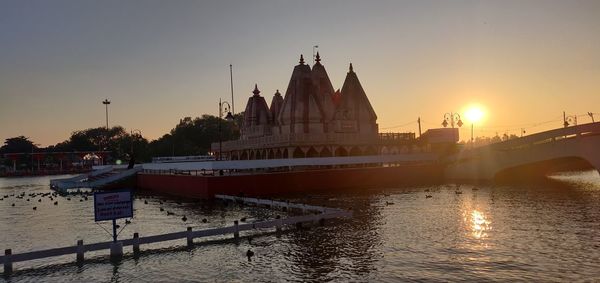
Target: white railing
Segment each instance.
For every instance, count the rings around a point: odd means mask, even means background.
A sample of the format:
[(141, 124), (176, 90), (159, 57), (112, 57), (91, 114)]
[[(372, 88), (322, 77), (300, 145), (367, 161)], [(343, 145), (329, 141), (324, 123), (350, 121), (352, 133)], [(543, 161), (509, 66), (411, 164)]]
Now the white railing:
[(234, 160), (205, 162), (159, 163), (143, 164), (144, 169), (149, 170), (178, 170), (182, 171), (206, 169), (204, 170), (252, 169), (290, 167), (315, 166), (342, 165), (373, 164), (390, 164), (401, 163), (424, 162), (434, 162), (438, 160), (438, 155), (431, 153), (412, 153), (408, 154), (382, 155), (358, 156), (332, 157), (297, 158), (285, 159), (238, 160)]
[(523, 145), (532, 144), (545, 141), (553, 141), (565, 137), (583, 135), (596, 134), (600, 134), (600, 122), (593, 123), (583, 124), (564, 128), (560, 128), (539, 133), (534, 134), (497, 143), (489, 145), (494, 149), (509, 149)]
[[(222, 142), (222, 151), (249, 149), (294, 145), (294, 146), (299, 145), (319, 143), (333, 143), (341, 145), (352, 144), (370, 144), (378, 141), (378, 134), (362, 134), (340, 133), (310, 134), (297, 134), (288, 134), (274, 135), (255, 138)], [(210, 145), (212, 151), (219, 151), (219, 143), (214, 143)]]
[[(238, 221), (234, 221), (234, 225), (230, 226), (196, 231), (192, 231), (192, 227), (188, 227), (186, 231), (176, 232), (159, 235), (140, 237), (138, 233), (134, 233), (134, 238), (118, 241), (123, 246), (133, 246), (133, 253), (139, 253), (139, 246), (142, 244), (148, 244), (182, 239), (186, 237), (188, 246), (193, 246), (193, 239), (198, 238), (231, 234), (237, 239), (240, 232), (258, 229), (266, 229), (276, 227), (276, 231), (281, 231), (284, 226), (289, 225), (295, 225), (308, 222), (319, 222), (326, 219), (341, 218), (347, 218), (352, 217), (352, 212), (340, 209), (285, 202), (251, 198), (245, 198), (222, 195), (217, 195), (216, 198), (224, 200), (239, 201), (259, 205), (268, 205), (272, 207), (278, 207), (292, 209), (299, 209), (305, 212), (314, 211), (320, 214), (309, 214), (281, 219), (268, 220), (252, 223), (239, 224)], [(4, 267), (4, 274), (9, 275), (13, 270), (13, 263), (72, 254), (76, 254), (77, 261), (82, 263), (84, 259), (84, 253), (86, 252), (111, 249), (113, 242), (104, 242), (84, 245), (83, 240), (79, 240), (75, 246), (72, 246), (12, 254), (12, 249), (6, 249), (4, 255), (0, 257), (0, 262), (2, 262)]]
[(208, 161), (212, 161), (216, 160), (214, 156), (206, 155), (202, 155), (198, 156), (183, 156), (161, 157), (153, 157), (152, 159), (152, 163), (161, 163), (180, 162), (189, 162)]

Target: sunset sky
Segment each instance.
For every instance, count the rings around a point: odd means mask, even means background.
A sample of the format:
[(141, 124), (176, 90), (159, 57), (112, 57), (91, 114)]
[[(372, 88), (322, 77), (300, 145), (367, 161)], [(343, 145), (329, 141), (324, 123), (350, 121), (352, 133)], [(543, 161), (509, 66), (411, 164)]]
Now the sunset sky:
[[(600, 120), (600, 1), (396, 1), (115, 1), (48, 1), (0, 0), (0, 140), (23, 134), (44, 147), (67, 139), (72, 131), (105, 125), (105, 108), (101, 101), (108, 97), (110, 124), (141, 130), (145, 138), (154, 139), (168, 132), (184, 116), (217, 115), (219, 98), (230, 101), (229, 63), (233, 68), (236, 112), (242, 111), (256, 83), (269, 103), (276, 89), (284, 91), (301, 53), (312, 64), (312, 47), (317, 46), (335, 89), (340, 89), (351, 61), (377, 115), (381, 132), (417, 132), (417, 117), (422, 117), (424, 129), (440, 127), (445, 112), (464, 113), (469, 105), (480, 105), (484, 110), (484, 120), (475, 125), (475, 135), (519, 134), (521, 127), (529, 133), (562, 126), (562, 111), (579, 115), (579, 123), (592, 122), (587, 112), (597, 113), (596, 121)], [(468, 122), (460, 139), (469, 139)]]

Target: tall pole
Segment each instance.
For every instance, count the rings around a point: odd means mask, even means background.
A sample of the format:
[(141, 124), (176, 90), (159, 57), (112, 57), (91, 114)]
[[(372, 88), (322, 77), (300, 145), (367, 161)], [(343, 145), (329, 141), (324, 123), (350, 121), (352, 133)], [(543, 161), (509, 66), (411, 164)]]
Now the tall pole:
[(108, 132), (109, 123), (108, 122), (108, 106), (111, 102), (107, 99), (105, 99), (102, 103), (105, 105), (106, 109), (106, 128)]
[(471, 134), (471, 143), (473, 146), (474, 140), (474, 124), (472, 121)]
[(116, 224), (116, 219), (112, 219), (113, 231), (113, 242), (116, 242), (117, 240), (117, 233), (116, 229), (117, 231)]
[(222, 145), (221, 126), (222, 108), (222, 103), (220, 98), (219, 103), (219, 112), (218, 123), (219, 141), (219, 148), (218, 159), (216, 160), (221, 160)]
[[(108, 146), (109, 134), (109, 130), (108, 113), (108, 106), (111, 102), (107, 99), (101, 102), (105, 105), (106, 117), (106, 142), (105, 147), (107, 148)], [(102, 164), (106, 163), (105, 162), (104, 158), (102, 161)]]
[(421, 137), (421, 121), (419, 116), (417, 121), (418, 123), (419, 137)]
[(231, 90), (232, 108), (232, 113), (235, 114), (234, 103), (234, 93), (233, 86), (232, 69), (232, 64), (230, 64), (230, 78)]

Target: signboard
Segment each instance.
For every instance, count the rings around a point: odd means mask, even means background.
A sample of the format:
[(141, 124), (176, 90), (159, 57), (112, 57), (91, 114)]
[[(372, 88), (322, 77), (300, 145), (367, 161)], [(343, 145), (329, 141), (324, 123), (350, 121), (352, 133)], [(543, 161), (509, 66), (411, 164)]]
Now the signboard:
[(128, 189), (127, 191), (99, 192), (94, 193), (94, 214), (96, 222), (100, 221), (120, 219), (121, 218), (133, 218), (133, 210), (132, 193)]

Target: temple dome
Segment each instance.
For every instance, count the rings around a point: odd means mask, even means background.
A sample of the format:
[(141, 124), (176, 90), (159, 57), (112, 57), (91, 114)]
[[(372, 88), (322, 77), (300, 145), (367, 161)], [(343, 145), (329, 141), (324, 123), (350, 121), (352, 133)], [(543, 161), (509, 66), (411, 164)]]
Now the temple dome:
[(312, 69), (312, 75), (313, 83), (315, 88), (316, 96), (320, 101), (325, 115), (324, 117), (325, 121), (329, 122), (332, 118), (334, 113), (335, 107), (333, 103), (333, 99), (334, 89), (325, 68), (321, 63), (321, 57), (318, 51), (315, 58), (315, 63)]
[(276, 123), (277, 122), (279, 113), (282, 107), (283, 102), (283, 98), (278, 89), (275, 94), (273, 96), (270, 107), (271, 116), (274, 123)]
[(244, 124), (242, 130), (242, 138), (248, 138), (262, 136), (269, 134), (272, 124), (272, 119), (271, 112), (263, 96), (259, 96), (260, 92), (256, 84), (252, 96), (248, 100), (245, 110), (244, 117)]
[(322, 104), (322, 100), (317, 93), (313, 81), (313, 75), (309, 66), (304, 64), (303, 56), (301, 54), (300, 63), (295, 66), (285, 94), (281, 108), (277, 120), (282, 134), (292, 133), (322, 133), (326, 131), (325, 121), (326, 117), (324, 109)]
[(335, 131), (340, 132), (376, 133), (378, 132), (378, 127), (376, 122), (377, 116), (370, 103), (364, 91), (356, 74), (353, 70), (352, 64), (350, 63), (349, 71), (345, 79), (341, 92), (339, 103), (336, 108), (334, 116), (335, 123)]

